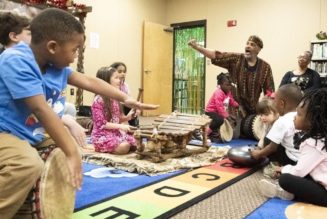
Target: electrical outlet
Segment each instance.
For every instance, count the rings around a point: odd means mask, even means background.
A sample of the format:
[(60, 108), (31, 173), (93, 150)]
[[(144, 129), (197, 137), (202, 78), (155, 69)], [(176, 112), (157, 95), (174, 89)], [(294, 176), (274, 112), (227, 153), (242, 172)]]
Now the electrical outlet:
[(70, 91), (70, 95), (73, 96), (75, 95), (75, 91), (74, 88), (71, 88)]

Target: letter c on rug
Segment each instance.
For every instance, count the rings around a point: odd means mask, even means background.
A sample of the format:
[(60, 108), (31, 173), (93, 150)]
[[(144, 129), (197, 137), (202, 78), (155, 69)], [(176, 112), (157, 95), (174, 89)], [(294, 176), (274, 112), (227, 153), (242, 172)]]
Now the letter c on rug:
[[(179, 197), (189, 193), (190, 191), (180, 189), (167, 186), (164, 186), (162, 187), (155, 190), (154, 189), (154, 193), (161, 196), (172, 197)], [(173, 194), (169, 194), (161, 191), (163, 190), (169, 190), (178, 192), (180, 193)]]
[(211, 176), (214, 178), (209, 179), (208, 177), (206, 180), (206, 181), (210, 181), (219, 180), (220, 178), (221, 177), (213, 174), (203, 173), (198, 173), (193, 175), (192, 174), (192, 178), (200, 178), (201, 175)]

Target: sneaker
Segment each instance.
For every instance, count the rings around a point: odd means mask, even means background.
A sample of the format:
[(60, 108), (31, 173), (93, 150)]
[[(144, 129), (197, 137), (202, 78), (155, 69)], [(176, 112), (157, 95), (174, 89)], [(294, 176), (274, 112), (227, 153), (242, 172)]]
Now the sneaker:
[(192, 136), (193, 139), (201, 141), (203, 140), (201, 130), (199, 129), (195, 129)]
[(284, 190), (277, 184), (269, 181), (265, 179), (263, 179), (259, 181), (259, 188), (261, 193), (266, 197), (270, 198), (277, 197), (284, 200), (290, 200), (294, 199), (294, 195)]
[(277, 168), (275, 167), (279, 167), (279, 165), (272, 162), (271, 161), (268, 165), (263, 168), (263, 175), (268, 178), (273, 179), (278, 179), (280, 174), (279, 175), (276, 171)]
[(214, 132), (211, 132), (208, 136), (208, 138), (212, 141), (210, 142), (217, 143), (223, 143), (219, 134), (219, 133), (212, 131)]

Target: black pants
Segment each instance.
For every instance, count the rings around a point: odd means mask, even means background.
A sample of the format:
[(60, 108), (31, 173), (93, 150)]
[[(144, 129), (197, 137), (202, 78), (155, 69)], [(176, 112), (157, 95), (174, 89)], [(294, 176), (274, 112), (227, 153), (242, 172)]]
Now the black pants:
[(287, 155), (285, 151), (285, 147), (281, 146), (283, 145), (278, 145), (277, 151), (270, 155), (268, 157), (271, 162), (277, 162), (281, 165), (283, 166), (289, 164), (294, 165), (298, 162), (296, 162), (290, 159)]
[(295, 195), (295, 200), (298, 201), (309, 203), (313, 204), (327, 207), (327, 191), (324, 186), (319, 183), (315, 182), (310, 176), (302, 177), (295, 176), (290, 174), (282, 174), (279, 179), (279, 183), (282, 188), (287, 191)]
[[(139, 124), (139, 120), (137, 116), (136, 118), (134, 118), (128, 121), (129, 125), (132, 126), (137, 127)], [(130, 111), (132, 109), (125, 106), (123, 106), (123, 111), (126, 116)]]
[(217, 132), (220, 127), (223, 123), (224, 122), (224, 118), (216, 113), (214, 112), (205, 112), (205, 114), (209, 116), (212, 120), (209, 126), (209, 128), (213, 131)]

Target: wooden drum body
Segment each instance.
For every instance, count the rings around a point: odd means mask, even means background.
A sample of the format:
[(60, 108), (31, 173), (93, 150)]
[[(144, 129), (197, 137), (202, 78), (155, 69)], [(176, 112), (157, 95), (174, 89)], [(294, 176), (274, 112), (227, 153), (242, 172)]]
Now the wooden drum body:
[(65, 155), (61, 149), (52, 144), (50, 146), (37, 148), (41, 157), (45, 162), (45, 166), (41, 176), (37, 181), (32, 189), (23, 205), (17, 213), (14, 218), (22, 218), (45, 219), (68, 219), (72, 217), (75, 201), (75, 189), (68, 181), (69, 171)]
[(260, 118), (260, 116), (255, 114), (253, 114), (244, 118), (241, 123), (241, 134), (245, 137), (249, 138), (250, 139), (260, 140), (265, 134), (265, 130), (264, 125), (261, 121)]

